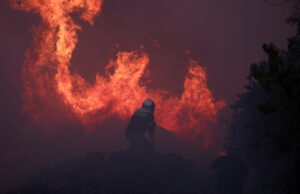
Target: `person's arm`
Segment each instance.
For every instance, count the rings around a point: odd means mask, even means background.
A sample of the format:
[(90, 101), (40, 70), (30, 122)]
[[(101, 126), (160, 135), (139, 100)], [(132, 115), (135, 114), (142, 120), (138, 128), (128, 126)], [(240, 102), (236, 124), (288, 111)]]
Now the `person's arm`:
[(154, 144), (154, 141), (153, 136), (154, 132), (153, 131), (149, 131), (149, 133), (150, 139), (152, 144)]
[(147, 124), (148, 126), (148, 130), (151, 142), (152, 142), (153, 145), (154, 142), (153, 137), (155, 130), (156, 126), (156, 122), (155, 124), (153, 116), (152, 114), (150, 118), (149, 119), (149, 120)]

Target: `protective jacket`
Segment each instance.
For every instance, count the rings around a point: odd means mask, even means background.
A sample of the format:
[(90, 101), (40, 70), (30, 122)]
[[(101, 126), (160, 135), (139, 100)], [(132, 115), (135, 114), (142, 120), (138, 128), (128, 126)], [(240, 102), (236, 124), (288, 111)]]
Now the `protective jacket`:
[(155, 130), (156, 124), (154, 121), (154, 118), (153, 113), (144, 108), (140, 108), (142, 109), (137, 109), (133, 115), (127, 127), (125, 134), (126, 138), (130, 140), (138, 138), (144, 138), (144, 135), (146, 131), (148, 131), (151, 137)]

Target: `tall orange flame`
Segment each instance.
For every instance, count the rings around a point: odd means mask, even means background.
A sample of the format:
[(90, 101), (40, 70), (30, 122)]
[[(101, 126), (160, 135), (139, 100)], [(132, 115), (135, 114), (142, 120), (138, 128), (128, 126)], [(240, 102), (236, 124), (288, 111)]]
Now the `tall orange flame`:
[[(151, 98), (156, 102), (157, 106), (155, 118), (158, 124), (181, 137), (190, 137), (200, 134), (206, 137), (205, 145), (209, 144), (211, 132), (206, 127), (208, 123), (215, 120), (218, 112), (226, 104), (222, 101), (216, 102), (207, 86), (206, 71), (193, 60), (189, 61), (190, 65), (183, 85), (184, 90), (180, 97), (171, 96), (170, 92), (162, 90), (152, 90), (140, 83), (149, 61), (147, 54), (140, 51), (124, 52), (118, 52), (116, 60), (110, 60), (105, 76), (96, 75), (96, 82), (92, 85), (87, 82), (79, 75), (70, 72), (69, 68), (72, 55), (78, 41), (77, 31), (82, 29), (73, 20), (70, 14), (76, 12), (80, 13), (80, 18), (87, 21), (93, 26), (93, 18), (101, 12), (102, 0), (11, 0), (12, 8), (40, 14), (42, 21), (41, 25), (35, 29), (34, 44), (26, 53), (26, 61), (22, 69), (25, 86), (24, 98), (25, 102), (24, 110), (32, 115), (34, 119), (38, 121), (48, 116), (51, 107), (57, 106), (58, 102), (52, 99), (59, 99), (66, 109), (70, 110), (82, 123), (87, 123), (96, 117), (97, 121), (116, 115), (124, 119), (129, 118), (135, 109), (139, 107), (145, 98)], [(112, 73), (108, 69), (114, 69)]]

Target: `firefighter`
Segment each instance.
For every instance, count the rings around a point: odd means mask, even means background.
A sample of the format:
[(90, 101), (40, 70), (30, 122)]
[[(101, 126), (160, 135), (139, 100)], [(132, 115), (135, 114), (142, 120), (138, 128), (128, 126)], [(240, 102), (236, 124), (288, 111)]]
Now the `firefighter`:
[[(125, 135), (128, 140), (130, 144), (130, 151), (134, 152), (135, 153), (149, 153), (154, 152), (154, 146), (153, 137), (155, 130), (156, 124), (154, 120), (154, 112), (155, 106), (154, 102), (150, 99), (146, 99), (143, 103), (141, 108), (136, 110), (131, 118), (131, 119), (126, 129)], [(149, 133), (150, 141), (145, 138), (145, 134), (146, 130)]]

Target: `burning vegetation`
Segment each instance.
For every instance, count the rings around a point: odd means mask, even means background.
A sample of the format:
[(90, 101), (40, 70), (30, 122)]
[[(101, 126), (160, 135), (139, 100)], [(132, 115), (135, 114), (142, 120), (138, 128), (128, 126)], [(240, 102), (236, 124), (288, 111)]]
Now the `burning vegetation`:
[(107, 66), (105, 75), (97, 75), (94, 84), (88, 82), (78, 74), (70, 71), (72, 54), (78, 42), (77, 32), (82, 29), (72, 18), (72, 13), (78, 13), (81, 19), (86, 21), (93, 25), (93, 20), (101, 11), (103, 0), (10, 0), (13, 8), (39, 14), (41, 18), (40, 26), (34, 27), (34, 45), (26, 52), (26, 60), (22, 70), (22, 74), (24, 82), (24, 111), (30, 114), (37, 123), (50, 122), (56, 117), (69, 118), (74, 118), (87, 126), (93, 123), (98, 123), (109, 117), (116, 116), (123, 120), (129, 118), (137, 107), (139, 107), (145, 98), (151, 98), (156, 102), (157, 106), (155, 115), (157, 123), (164, 128), (182, 138), (190, 138), (199, 135), (204, 137), (203, 145), (207, 146), (212, 140), (212, 135), (207, 125), (216, 119), (219, 110), (226, 105), (223, 101), (216, 101), (207, 85), (207, 78), (205, 70), (193, 60), (189, 60), (189, 65), (183, 85), (183, 93), (179, 96), (172, 95), (170, 91), (150, 89), (140, 81), (146, 72), (149, 60), (148, 55), (142, 49), (129, 52), (118, 52), (116, 58), (111, 60)]

